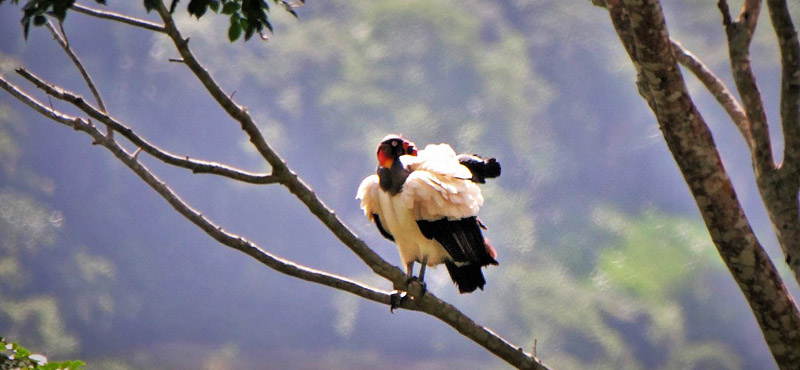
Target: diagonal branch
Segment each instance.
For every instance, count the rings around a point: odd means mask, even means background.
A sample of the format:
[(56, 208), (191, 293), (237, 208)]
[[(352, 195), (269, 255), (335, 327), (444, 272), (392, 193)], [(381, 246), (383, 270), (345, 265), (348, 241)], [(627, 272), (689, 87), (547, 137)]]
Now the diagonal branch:
[(785, 140), (784, 158), (785, 164), (777, 168), (773, 159), (764, 107), (750, 64), (749, 46), (755, 27), (755, 19), (759, 13), (761, 1), (753, 0), (745, 1), (740, 15), (736, 21), (732, 21), (726, 0), (719, 0), (718, 4), (723, 16), (723, 25), (725, 26), (733, 75), (750, 123), (755, 145), (752, 155), (756, 181), (786, 261), (794, 273), (795, 280), (800, 281), (800, 210), (798, 210), (798, 189), (800, 189), (800, 179), (797, 175), (800, 158), (800, 129), (798, 121), (798, 106), (800, 75), (800, 67), (796, 65), (798, 60), (797, 39), (785, 3), (770, 1), (771, 17), (780, 43), (783, 68), (781, 95), (781, 111)]
[[(283, 184), (335, 235), (376, 273), (392, 281), (397, 287), (407, 284), (406, 275), (398, 268), (385, 261), (373, 251), (344, 224), (288, 166), (284, 160), (269, 146), (247, 110), (237, 105), (212, 78), (208, 72), (195, 58), (188, 46), (188, 39), (183, 39), (168, 10), (161, 1), (157, 1), (156, 8), (164, 23), (167, 33), (175, 45), (184, 62), (218, 103), (232, 118), (238, 122), (249, 137), (251, 142), (264, 159), (272, 166), (273, 174), (287, 177)], [(486, 349), (516, 367), (530, 369), (548, 369), (535, 358), (475, 322), (454, 307), (442, 301), (429, 292), (418, 298), (416, 304), (426, 312), (438, 318)]]
[[(223, 231), (221, 227), (213, 224), (201, 214), (187, 205), (162, 182), (137, 160), (136, 155), (127, 153), (113, 140), (103, 135), (89, 122), (60, 114), (20, 92), (0, 77), (0, 86), (16, 97), (47, 117), (63, 124), (88, 133), (94, 138), (94, 142), (107, 148), (119, 159), (134, 171), (180, 213), (216, 240), (232, 248), (242, 251), (266, 265), (285, 274), (352, 293), (370, 300), (388, 305), (390, 297), (387, 293), (363, 286), (350, 280), (295, 264), (271, 255), (256, 245), (238, 236)], [(404, 301), (400, 307), (407, 309), (425, 312), (436, 317), (506, 361), (520, 368), (533, 369), (548, 369), (536, 359), (496, 334), (478, 324), (451, 305), (441, 300), (429, 292), (420, 299)], [(107, 116), (98, 112), (79, 97), (70, 94), (43, 81), (29, 72), (21, 68), (16, 71), (51, 96), (62, 99), (88, 111), (90, 116), (95, 116), (105, 124), (116, 127), (118, 124)], [(129, 138), (128, 132), (118, 129), (124, 136)]]
[(285, 162), (268, 144), (252, 118), (246, 108), (240, 106), (233, 101), (230, 94), (226, 93), (213, 79), (208, 72), (197, 60), (188, 46), (189, 39), (184, 39), (177, 28), (171, 15), (161, 1), (157, 1), (156, 9), (164, 22), (167, 33), (174, 43), (186, 66), (190, 69), (218, 103), (241, 127), (245, 131), (254, 147), (273, 169), (273, 175), (286, 178), (283, 183), (314, 215), (377, 274), (397, 284), (403, 284), (406, 278), (405, 274), (398, 268), (388, 263), (373, 251), (348, 228), (329, 207), (318, 198), (310, 187), (301, 180), (288, 166)]
[[(96, 86), (88, 72), (84, 67), (82, 63), (75, 53), (72, 50), (68, 42), (66, 35), (58, 32), (55, 28), (51, 20), (48, 20), (46, 25), (54, 38), (73, 62), (89, 88), (94, 97), (97, 104), (101, 111), (106, 112), (107, 110), (99, 92)], [(61, 29), (63, 33), (63, 27)]]
[[(55, 28), (51, 20), (48, 19), (46, 25), (53, 37), (66, 53), (78, 70), (92, 93), (98, 106), (103, 112), (107, 112), (106, 108), (100, 93), (88, 72), (84, 67), (80, 60), (70, 47), (68, 39), (63, 27), (63, 23), (59, 20), (60, 33)], [(107, 134), (110, 138), (113, 137), (113, 130), (109, 127), (107, 127)]]
[[(785, 0), (768, 0), (767, 3), (774, 30), (778, 39), (781, 55), (782, 73), (780, 110), (785, 144), (784, 151), (784, 161), (781, 169), (786, 175), (795, 177), (800, 167), (800, 46), (797, 33), (795, 29)], [(800, 182), (795, 181), (796, 186), (800, 187)], [(797, 187), (793, 191), (798, 192)]]
[(671, 44), (678, 62), (690, 70), (706, 87), (732, 119), (744, 138), (751, 152), (754, 150), (755, 144), (752, 134), (749, 122), (743, 108), (731, 91), (725, 85), (703, 62), (692, 53), (681, 45), (678, 41), (671, 39)]
[[(136, 156), (125, 151), (118, 143), (104, 135), (92, 122), (79, 117), (72, 117), (57, 111), (47, 106), (26, 94), (0, 76), (0, 87), (19, 100), (41, 114), (52, 120), (86, 133), (94, 139), (93, 143), (103, 146), (135, 173), (161, 196), (178, 212), (220, 243), (242, 252), (277, 271), (290, 276), (348, 292), (363, 298), (386, 305), (390, 303), (390, 294), (339, 276), (297, 264), (270, 254), (254, 243), (234, 234), (227, 232), (185, 202), (164, 182), (138, 161)], [(402, 307), (414, 310), (419, 309), (411, 302)]]
[(166, 33), (164, 26), (155, 23), (121, 14), (113, 12), (100, 10), (89, 7), (77, 3), (72, 5), (72, 9), (83, 14), (95, 17), (119, 22), (141, 28), (162, 33)]
[(269, 184), (276, 183), (282, 180), (279, 176), (256, 174), (251, 173), (214, 162), (193, 160), (186, 156), (179, 156), (160, 149), (139, 136), (131, 129), (87, 103), (83, 98), (73, 93), (53, 86), (23, 68), (18, 68), (17, 73), (54, 98), (65, 101), (75, 106), (92, 118), (104, 124), (111, 130), (118, 132), (143, 151), (166, 163), (191, 170), (195, 173), (205, 173), (218, 175), (244, 182), (255, 184)]

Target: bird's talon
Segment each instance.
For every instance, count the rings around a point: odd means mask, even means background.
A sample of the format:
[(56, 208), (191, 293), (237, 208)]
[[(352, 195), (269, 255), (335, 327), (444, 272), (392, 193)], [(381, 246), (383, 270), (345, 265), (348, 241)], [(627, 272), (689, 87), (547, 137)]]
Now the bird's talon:
[[(408, 291), (415, 292), (420, 292), (417, 294), (413, 294), (412, 298), (415, 297), (422, 298), (425, 294), (427, 290), (426, 282), (420, 280), (416, 277), (412, 277), (407, 280)], [(418, 285), (419, 289), (416, 288)]]
[(390, 312), (393, 313), (395, 309), (399, 308), (402, 303), (406, 300), (408, 296), (408, 292), (399, 290), (393, 290), (390, 296)]

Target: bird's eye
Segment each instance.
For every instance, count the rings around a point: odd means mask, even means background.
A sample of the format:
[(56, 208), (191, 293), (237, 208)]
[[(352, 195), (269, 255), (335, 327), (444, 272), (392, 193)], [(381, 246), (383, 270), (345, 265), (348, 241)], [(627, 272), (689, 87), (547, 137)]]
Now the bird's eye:
[(396, 141), (391, 141), (391, 145), (394, 147), (397, 147), (398, 146), (398, 142)]

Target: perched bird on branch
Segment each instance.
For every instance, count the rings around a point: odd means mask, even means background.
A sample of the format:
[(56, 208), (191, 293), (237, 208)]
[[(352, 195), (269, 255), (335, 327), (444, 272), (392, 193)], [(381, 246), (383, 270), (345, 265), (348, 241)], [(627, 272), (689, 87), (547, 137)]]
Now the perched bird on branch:
[[(416, 279), (422, 286), (424, 293), (424, 276), (426, 267), (444, 264), (461, 294), (472, 292), (478, 288), (483, 289), (485, 282), (481, 267), (498, 264), (496, 251), (488, 244), (481, 231), (485, 227), (477, 217), (478, 212), (484, 201), (478, 183), (484, 183), (486, 178), (499, 177), (501, 170), (500, 164), (494, 158), (484, 159), (476, 155), (459, 155), (447, 144), (429, 145), (419, 152), (413, 143), (398, 135), (387, 135), (377, 148), (378, 172), (364, 179), (358, 189), (357, 196), (366, 215), (375, 224), (382, 235), (396, 244), (410, 282)], [(398, 307), (406, 296), (406, 292), (394, 291), (391, 310)], [(414, 261), (421, 264), (418, 277), (413, 277)]]

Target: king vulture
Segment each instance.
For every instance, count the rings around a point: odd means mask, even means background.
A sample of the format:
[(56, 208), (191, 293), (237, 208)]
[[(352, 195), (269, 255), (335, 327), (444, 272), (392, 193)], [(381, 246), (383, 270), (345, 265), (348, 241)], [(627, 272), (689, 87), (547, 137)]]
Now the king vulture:
[[(361, 207), (369, 219), (374, 222), (382, 236), (396, 243), (402, 261), (410, 280), (413, 276), (413, 264), (418, 261), (421, 265), (418, 278), (424, 289), (424, 273), (427, 266), (445, 265), (452, 279), (461, 293), (468, 293), (484, 286), (486, 282), (481, 270), (483, 266), (498, 264), (495, 251), (484, 238), (481, 231), (484, 226), (476, 216), (484, 201), (478, 183), (484, 183), (486, 179), (500, 176), (500, 165), (494, 158), (484, 159), (475, 155), (457, 155), (448, 144), (429, 145), (423, 150), (418, 151), (414, 144), (397, 135), (387, 135), (377, 148), (378, 172), (364, 179), (358, 188), (357, 199), (361, 199)], [(398, 305), (393, 302), (393, 310)]]

